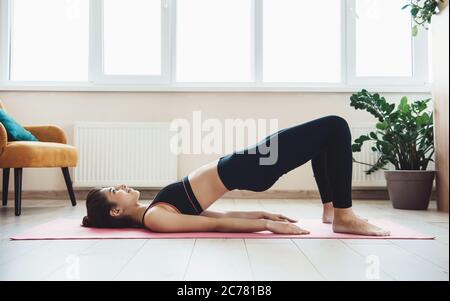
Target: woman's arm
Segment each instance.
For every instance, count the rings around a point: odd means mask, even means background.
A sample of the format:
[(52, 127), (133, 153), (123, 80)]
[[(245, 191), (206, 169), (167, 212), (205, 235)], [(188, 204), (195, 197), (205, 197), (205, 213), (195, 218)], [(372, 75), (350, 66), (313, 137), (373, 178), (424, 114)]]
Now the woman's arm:
[(217, 218), (202, 216), (187, 215), (169, 212), (163, 208), (156, 206), (149, 210), (144, 219), (145, 226), (153, 231), (167, 233), (190, 232), (236, 232), (247, 233), (258, 232), (267, 230), (281, 234), (305, 234), (306, 232), (295, 225), (290, 223), (272, 221), (263, 219), (255, 219), (233, 218), (227, 217), (221, 218)]
[(237, 218), (256, 219), (260, 219), (264, 218), (264, 212), (260, 211), (246, 211), (248, 212), (240, 211), (234, 211), (220, 212), (208, 210), (206, 210), (201, 213), (201, 217), (202, 216), (217, 218)]
[(267, 219), (277, 221), (282, 221), (295, 223), (299, 221), (296, 220), (280, 214), (275, 214), (262, 211), (234, 211), (222, 212), (218, 212), (206, 210), (200, 214), (203, 216), (217, 218), (235, 218), (258, 219)]
[(159, 208), (156, 206), (149, 210), (145, 217), (144, 222), (147, 227), (153, 231), (158, 232), (257, 232), (267, 230), (267, 221), (256, 219), (231, 218), (227, 217), (219, 218), (203, 216), (187, 215), (169, 212), (163, 208)]

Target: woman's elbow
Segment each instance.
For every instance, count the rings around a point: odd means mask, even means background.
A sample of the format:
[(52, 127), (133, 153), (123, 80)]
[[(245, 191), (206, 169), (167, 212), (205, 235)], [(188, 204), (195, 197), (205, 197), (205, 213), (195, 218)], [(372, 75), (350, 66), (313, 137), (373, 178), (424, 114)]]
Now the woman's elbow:
[(172, 225), (166, 221), (162, 220), (159, 220), (155, 218), (154, 219), (150, 219), (146, 224), (145, 222), (145, 227), (149, 230), (153, 232), (160, 233), (167, 233), (174, 232), (173, 229), (173, 225)]
[(157, 233), (166, 233), (168, 232), (166, 228), (163, 226), (153, 223), (151, 224), (146, 225), (146, 228), (151, 231)]

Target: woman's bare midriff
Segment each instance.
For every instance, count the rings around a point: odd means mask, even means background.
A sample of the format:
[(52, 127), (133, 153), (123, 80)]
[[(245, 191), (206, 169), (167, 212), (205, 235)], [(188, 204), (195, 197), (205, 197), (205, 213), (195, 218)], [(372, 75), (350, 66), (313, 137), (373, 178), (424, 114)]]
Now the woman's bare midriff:
[[(192, 190), (195, 196), (199, 202), (203, 210), (205, 210), (209, 207), (218, 199), (225, 194), (228, 190), (223, 184), (218, 174), (217, 167), (218, 159), (197, 169), (190, 173), (188, 177)], [(174, 213), (179, 213), (179, 211), (169, 205), (162, 203), (158, 203), (153, 206), (155, 207), (159, 207)]]
[(219, 159), (202, 166), (189, 174), (188, 177), (193, 192), (204, 211), (213, 204), (217, 200), (225, 194), (228, 190), (224, 185), (221, 180), (218, 173), (217, 166)]

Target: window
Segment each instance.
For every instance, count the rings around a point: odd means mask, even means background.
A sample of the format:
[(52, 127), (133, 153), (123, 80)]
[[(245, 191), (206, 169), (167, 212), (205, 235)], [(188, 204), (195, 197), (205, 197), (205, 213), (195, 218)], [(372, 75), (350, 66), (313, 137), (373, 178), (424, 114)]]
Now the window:
[(90, 90), (122, 89), (127, 90), (193, 90), (226, 89), (264, 90), (355, 91), (363, 88), (374, 89), (380, 92), (429, 91), (428, 40), (427, 31), (422, 30), (416, 38), (411, 35), (412, 21), (408, 10), (402, 10), (406, 0), (121, 0), (0, 0), (0, 89), (13, 89), (17, 87), (43, 89), (72, 87)]
[(427, 31), (422, 30), (417, 37), (412, 37), (412, 21), (409, 11), (400, 9), (404, 4), (404, 0), (347, 0), (348, 11), (347, 24), (347, 82), (355, 85), (380, 84), (387, 85), (391, 83), (399, 85), (424, 85), (429, 82), (428, 53), (428, 40)]
[(252, 0), (179, 0), (177, 8), (177, 81), (182, 82), (248, 82), (252, 80)]
[(104, 73), (108, 75), (161, 75), (161, 0), (108, 0), (103, 2), (104, 8)]
[(336, 83), (341, 81), (341, 2), (336, 0), (311, 1), (307, 0), (264, 0), (263, 29), (264, 34), (263, 41), (263, 55), (264, 81), (269, 82), (332, 82)]
[(67, 1), (57, 0), (14, 0), (12, 9), (11, 62), (10, 78), (14, 81), (88, 81), (89, 21), (89, 0), (71, 0)]
[(357, 0), (355, 12), (357, 16), (356, 21), (356, 76), (388, 76), (392, 77), (401, 76), (412, 76), (412, 57), (411, 20), (408, 10), (401, 10), (397, 8), (404, 6), (405, 0)]

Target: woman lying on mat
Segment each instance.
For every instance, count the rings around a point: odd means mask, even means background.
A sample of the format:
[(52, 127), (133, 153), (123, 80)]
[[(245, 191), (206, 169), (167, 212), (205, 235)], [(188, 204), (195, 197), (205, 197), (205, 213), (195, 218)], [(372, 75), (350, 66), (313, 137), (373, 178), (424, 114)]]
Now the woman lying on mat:
[(263, 212), (214, 212), (206, 209), (227, 192), (236, 189), (260, 192), (270, 189), (281, 176), (311, 160), (314, 175), (323, 204), (323, 222), (332, 224), (333, 232), (375, 236), (388, 236), (389, 232), (381, 229), (358, 217), (352, 210), (352, 162), (351, 133), (346, 120), (338, 116), (331, 115), (281, 130), (267, 137), (253, 146), (241, 151), (227, 155), (194, 171), (180, 181), (170, 184), (162, 189), (148, 207), (138, 203), (140, 192), (124, 185), (92, 190), (87, 197), (87, 215), (83, 220), (83, 225), (87, 227), (113, 228), (124, 227), (144, 227), (155, 232), (257, 232), (266, 230), (279, 234), (308, 234), (310, 233), (294, 224), (298, 221), (282, 215)]

